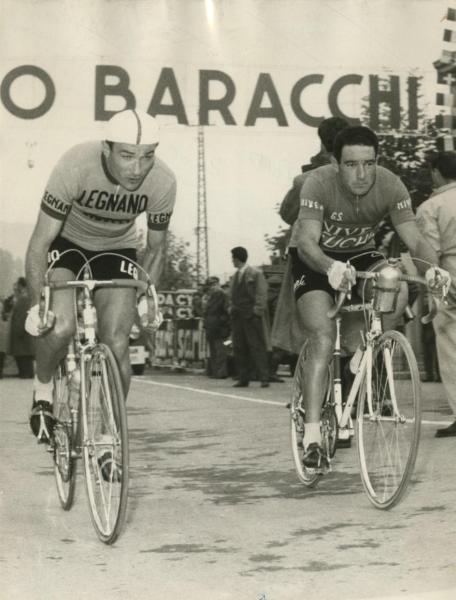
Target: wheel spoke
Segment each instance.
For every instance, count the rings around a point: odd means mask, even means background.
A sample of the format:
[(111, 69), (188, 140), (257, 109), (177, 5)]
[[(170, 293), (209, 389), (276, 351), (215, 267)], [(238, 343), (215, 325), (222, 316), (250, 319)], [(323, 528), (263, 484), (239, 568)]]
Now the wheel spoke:
[(73, 417), (70, 405), (70, 397), (69, 384), (64, 359), (59, 365), (54, 376), (53, 383), (53, 408), (56, 424), (54, 431), (53, 447), (54, 473), (57, 490), (61, 506), (64, 510), (68, 510), (73, 506), (76, 475), (76, 463), (73, 453), (74, 444), (75, 442), (73, 434)]
[(407, 488), (415, 464), (419, 438), (421, 414), (419, 376), (415, 357), (409, 343), (400, 332), (390, 331), (381, 336), (373, 351), (371, 384), (372, 394), (372, 413), (366, 410), (369, 381), (369, 376), (365, 378), (360, 390), (358, 405), (357, 432), (358, 436), (358, 453), (363, 483), (370, 500), (378, 508), (389, 508), (398, 502)]
[(106, 543), (112, 543), (118, 537), (125, 518), (128, 484), (128, 437), (124, 399), (120, 375), (114, 357), (106, 346), (100, 344), (94, 351), (86, 372), (88, 387), (86, 398), (86, 427), (84, 449), (84, 461), (88, 496), (94, 525), (101, 540)]

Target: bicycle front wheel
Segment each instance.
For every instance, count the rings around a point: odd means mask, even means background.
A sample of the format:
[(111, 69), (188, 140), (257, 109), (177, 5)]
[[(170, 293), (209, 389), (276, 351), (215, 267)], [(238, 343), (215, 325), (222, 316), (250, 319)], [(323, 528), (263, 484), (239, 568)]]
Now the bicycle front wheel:
[(70, 404), (70, 397), (69, 382), (66, 370), (65, 359), (59, 365), (53, 378), (53, 411), (56, 422), (53, 434), (53, 450), (54, 472), (58, 495), (63, 510), (70, 510), (73, 505), (76, 479), (76, 425), (74, 413)]
[(412, 475), (418, 450), (421, 422), (421, 405), (419, 373), (415, 356), (410, 344), (402, 333), (395, 331), (388, 331), (380, 336), (373, 349), (371, 372), (366, 371), (359, 392), (356, 424), (358, 457), (363, 485), (369, 499), (376, 508), (389, 509), (398, 503), (404, 495)]
[(125, 401), (118, 365), (109, 347), (100, 343), (91, 352), (90, 359), (85, 364), (85, 391), (83, 399), (83, 438), (82, 449), (84, 469), (89, 505), (94, 526), (99, 537), (104, 543), (112, 544), (120, 534), (125, 520), (127, 503), (129, 472), (128, 434)]

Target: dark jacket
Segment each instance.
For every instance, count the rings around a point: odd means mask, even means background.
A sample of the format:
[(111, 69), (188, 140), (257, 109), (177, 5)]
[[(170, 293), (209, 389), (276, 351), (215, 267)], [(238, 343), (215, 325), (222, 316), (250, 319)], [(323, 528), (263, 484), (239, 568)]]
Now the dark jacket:
[(240, 281), (238, 281), (239, 275), (239, 271), (237, 271), (231, 280), (230, 292), (231, 300), (231, 313), (233, 317), (240, 316), (248, 318), (254, 316), (263, 316), (267, 311), (267, 283), (262, 271), (247, 265), (243, 273)]
[(204, 312), (204, 324), (208, 338), (217, 338), (226, 339), (230, 333), (230, 319), (228, 309), (229, 302), (228, 297), (224, 290), (217, 288), (210, 292), (208, 296)]
[(10, 332), (10, 353), (14, 356), (34, 356), (35, 352), (35, 346), (33, 337), (25, 331), (25, 322), (30, 305), (28, 296), (22, 295), (18, 296), (13, 308), (11, 315)]
[(279, 213), (282, 219), (289, 225), (293, 225), (297, 218), (300, 206), (300, 193), (304, 180), (309, 172), (319, 167), (330, 163), (330, 159), (327, 153), (321, 152), (311, 158), (310, 164), (303, 165), (301, 168), (301, 173), (294, 178), (292, 187), (288, 191), (282, 201), (279, 209)]

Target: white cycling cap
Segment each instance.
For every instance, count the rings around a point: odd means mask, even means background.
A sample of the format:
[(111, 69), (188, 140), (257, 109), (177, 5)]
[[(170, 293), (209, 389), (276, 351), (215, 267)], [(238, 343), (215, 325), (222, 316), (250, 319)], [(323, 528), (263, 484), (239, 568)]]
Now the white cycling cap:
[(157, 144), (159, 141), (159, 128), (156, 119), (144, 111), (128, 109), (117, 113), (108, 121), (105, 139), (108, 141), (127, 144), (144, 145)]

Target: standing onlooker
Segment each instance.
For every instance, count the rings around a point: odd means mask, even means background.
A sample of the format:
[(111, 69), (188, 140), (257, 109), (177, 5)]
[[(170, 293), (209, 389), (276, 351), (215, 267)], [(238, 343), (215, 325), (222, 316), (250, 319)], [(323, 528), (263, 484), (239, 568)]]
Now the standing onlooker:
[(209, 357), (207, 373), (209, 377), (225, 379), (228, 375), (227, 360), (227, 350), (224, 342), (228, 337), (230, 333), (230, 319), (228, 309), (229, 300), (227, 295), (220, 285), (220, 281), (218, 277), (212, 276), (207, 281), (208, 292), (204, 310), (204, 322), (209, 349)]
[(30, 305), (30, 301), (28, 293), (26, 281), (24, 277), (19, 277), (15, 285), (15, 294), (16, 298), (11, 316), (10, 339), (10, 352), (14, 357), (17, 365), (20, 378), (34, 378), (34, 369), (33, 362), (35, 353), (34, 346), (34, 341), (31, 335), (25, 331), (25, 322)]
[[(8, 311), (8, 299), (0, 300), (0, 378), (2, 378), (3, 374), (5, 359), (6, 355), (9, 354), (10, 326), (10, 311)], [(12, 311), (12, 302), (10, 298), (10, 307)]]
[(456, 436), (456, 371), (454, 365), (454, 361), (456, 354), (456, 152), (451, 151), (437, 153), (430, 161), (431, 172), (435, 190), (433, 195), (419, 206), (417, 213), (418, 223), (424, 235), (439, 255), (439, 265), (450, 273), (452, 282), (448, 296), (448, 306), (440, 306), (433, 323), (435, 331), (440, 374), (447, 397), (450, 406), (455, 420), (450, 426), (436, 430), (436, 437), (443, 437)]
[(233, 350), (238, 369), (238, 381), (234, 387), (245, 387), (249, 385), (250, 377), (250, 365), (253, 363), (261, 383), (261, 387), (269, 387), (269, 378), (267, 352), (265, 334), (263, 321), (267, 310), (267, 283), (261, 270), (247, 265), (248, 254), (246, 248), (238, 246), (231, 250), (233, 263), (237, 270), (232, 279), (230, 292), (231, 300), (232, 334)]

